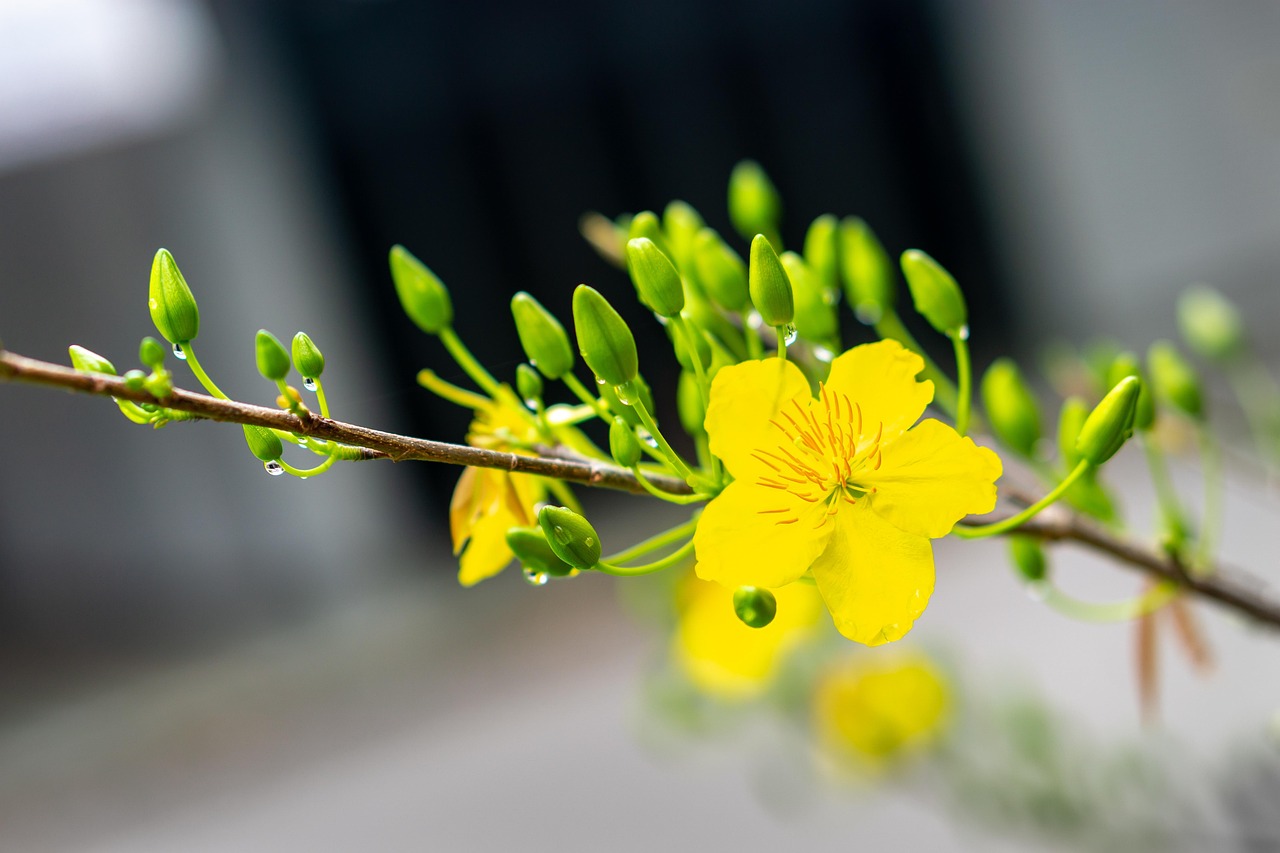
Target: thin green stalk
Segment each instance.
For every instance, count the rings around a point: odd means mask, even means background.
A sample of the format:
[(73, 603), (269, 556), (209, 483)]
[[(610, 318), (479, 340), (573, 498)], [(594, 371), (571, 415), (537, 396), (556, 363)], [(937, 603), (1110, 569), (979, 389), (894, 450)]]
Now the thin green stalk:
[(639, 468), (637, 465), (631, 469), (642, 487), (650, 494), (667, 502), (679, 505), (685, 505), (708, 501), (708, 496), (703, 494), (683, 495), (675, 495), (658, 489), (650, 483)]
[(440, 331), (438, 338), (455, 361), (481, 389), (491, 396), (497, 394), (499, 383), (479, 362), (459, 338), (452, 327), (446, 327)]
[(758, 329), (752, 322), (752, 309), (749, 307), (741, 312), (742, 326), (748, 353), (750, 359), (761, 359), (764, 355), (763, 343)]
[(1062, 497), (1065, 492), (1091, 468), (1092, 464), (1087, 460), (1081, 460), (1070, 474), (1049, 493), (1036, 503), (1019, 513), (1001, 521), (987, 525), (972, 525), (957, 524), (951, 532), (960, 538), (973, 539), (987, 537), (1007, 532), (1014, 529), (1030, 519)]
[(326, 418), (330, 418), (330, 412), (324, 388), (322, 383), (319, 377), (315, 377), (313, 380), (315, 387), (315, 392), (320, 412), (321, 417)]
[(1206, 423), (1202, 422), (1196, 426), (1201, 452), (1202, 475), (1204, 480), (1204, 507), (1196, 553), (1195, 568), (1200, 571), (1212, 566), (1212, 560), (1221, 531), (1224, 514), (1224, 483), (1221, 448)]
[(325, 472), (333, 465), (336, 460), (335, 456), (330, 456), (317, 466), (310, 469), (299, 469), (280, 459), (275, 460), (283, 469), (287, 473), (294, 476), (304, 478), (316, 476)]
[(190, 342), (186, 342), (180, 345), (186, 357), (186, 362), (199, 382), (213, 397), (224, 400), (229, 400), (228, 396), (212, 381), (204, 370), (198, 359)]
[(669, 444), (661, 432), (656, 422), (652, 417), (640, 396), (636, 395), (632, 405), (644, 426), (658, 444), (658, 449), (671, 467), (677, 474), (686, 480), (693, 476), (693, 472), (681, 457)]
[(598, 397), (590, 392), (573, 373), (566, 373), (561, 379), (573, 394), (592, 409), (596, 415), (608, 423), (612, 421), (612, 415), (606, 403)]
[(692, 557), (694, 552), (694, 545), (692, 539), (678, 550), (667, 556), (651, 563), (634, 566), (618, 566), (603, 561), (595, 565), (592, 569), (607, 574), (623, 577), (632, 577), (654, 573), (682, 565)]
[(965, 436), (969, 425), (971, 406), (972, 386), (970, 356), (967, 342), (961, 334), (954, 333), (949, 335), (952, 341), (955, 355), (958, 381), (958, 399), (955, 420), (955, 429), (960, 436)]
[(1121, 601), (1100, 603), (1080, 600), (1066, 594), (1046, 581), (1041, 589), (1044, 594), (1043, 603), (1065, 616), (1082, 621), (1098, 623), (1130, 621), (1153, 613), (1173, 601), (1181, 592), (1178, 584), (1166, 581), (1156, 584), (1139, 596)]
[(672, 544), (693, 534), (697, 525), (697, 517), (653, 536), (614, 554), (604, 558), (605, 562), (614, 564), (630, 562), (661, 548)]
[(1179, 549), (1184, 541), (1187, 531), (1187, 526), (1169, 472), (1165, 457), (1160, 449), (1146, 432), (1140, 432), (1139, 437), (1156, 493), (1157, 499), (1167, 532), (1172, 536)]
[(787, 348), (785, 327), (778, 327), (775, 329), (777, 342), (777, 357), (785, 362)]
[(705, 368), (697, 352), (694, 329), (682, 315), (677, 314), (672, 320), (677, 333), (682, 337), (685, 346), (695, 369), (695, 376), (698, 386), (702, 405), (704, 410), (709, 406), (709, 382)]
[(933, 381), (935, 388), (934, 402), (946, 413), (955, 417), (957, 410), (957, 390), (955, 385), (928, 355), (905, 326), (894, 310), (890, 308), (885, 310), (874, 326), (875, 331), (883, 338), (893, 338), (924, 358), (925, 367), (920, 375), (921, 379)]

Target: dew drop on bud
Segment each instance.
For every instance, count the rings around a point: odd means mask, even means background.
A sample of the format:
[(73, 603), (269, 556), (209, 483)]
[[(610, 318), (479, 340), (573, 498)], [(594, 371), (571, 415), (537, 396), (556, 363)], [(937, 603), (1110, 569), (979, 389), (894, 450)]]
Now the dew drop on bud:
[(174, 343), (172, 351), (174, 356), (180, 360), (186, 360), (187, 356), (181, 345), (182, 344)]
[(275, 460), (272, 460), (264, 462), (264, 468), (267, 473), (272, 476), (279, 476), (284, 474), (284, 469), (280, 462)]
[(568, 544), (572, 538), (571, 534), (564, 527), (558, 526), (553, 527), (553, 534), (558, 542), (562, 544)]
[(783, 341), (784, 345), (789, 346), (795, 343), (798, 337), (798, 330), (795, 324), (789, 324), (783, 327), (782, 326)]
[(596, 381), (598, 385), (604, 386), (607, 382), (602, 378), (597, 377)]
[(614, 390), (619, 402), (626, 406), (631, 406), (634, 402), (634, 392), (632, 388), (626, 385), (619, 385), (614, 387)]
[(315, 378), (309, 377), (305, 377), (303, 380), (303, 386), (306, 390), (315, 392), (317, 386)]
[(638, 438), (647, 445), (652, 448), (657, 449), (659, 445), (653, 435), (643, 428), (638, 428), (636, 431)]
[(539, 572), (527, 567), (523, 568), (523, 575), (526, 582), (530, 585), (536, 587), (544, 586), (548, 583), (549, 575), (544, 572)]
[(961, 326), (957, 333), (960, 340), (968, 341), (970, 334), (970, 330), (968, 324)]
[(813, 353), (814, 358), (820, 362), (829, 364), (834, 360), (834, 353), (829, 349), (820, 346), (814, 348)]

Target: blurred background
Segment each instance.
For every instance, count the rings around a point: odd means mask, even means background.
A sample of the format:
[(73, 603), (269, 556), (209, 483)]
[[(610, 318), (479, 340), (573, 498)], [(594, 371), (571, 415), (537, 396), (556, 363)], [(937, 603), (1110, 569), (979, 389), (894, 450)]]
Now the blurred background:
[[(446, 3), (385, 0), (8, 0), (0, 4), (0, 334), (9, 350), (58, 362), (76, 342), (129, 367), (146, 333), (145, 280), (156, 248), (172, 249), (202, 306), (201, 360), (232, 397), (267, 404), (275, 396), (252, 368), (253, 333), (308, 331), (325, 353), (334, 417), (392, 431), (461, 440), (468, 414), (437, 405), (413, 381), (423, 365), (461, 381), (442, 349), (401, 315), (385, 266), (389, 245), (403, 242), (452, 288), (460, 334), (501, 379), (510, 379), (520, 357), (505, 301), (524, 288), (564, 318), (578, 281), (621, 296), (631, 287), (575, 233), (583, 211), (618, 215), (685, 199), (726, 235), (725, 185), (734, 162), (759, 159), (784, 194), (788, 244), (821, 212), (862, 215), (892, 252), (924, 247), (966, 288), (979, 369), (1004, 350), (1030, 358), (1045, 340), (1115, 336), (1137, 349), (1174, 333), (1174, 299), (1189, 283), (1209, 281), (1233, 298), (1273, 365), (1280, 351), (1270, 330), (1280, 306), (1280, 7), (1270, 3), (1146, 0), (1119, 3), (993, 0), (755, 3)], [(1045, 841), (993, 842), (917, 791), (871, 790), (792, 803), (761, 793), (779, 786), (738, 750), (663, 754), (638, 738), (641, 672), (664, 653), (662, 640), (630, 621), (601, 577), (530, 590), (513, 571), (465, 593), (457, 588), (443, 511), (458, 470), (426, 465), (346, 465), (313, 484), (265, 476), (236, 429), (197, 422), (153, 432), (127, 423), (111, 405), (34, 388), (1, 387), (0, 408), (0, 848), (20, 850), (637, 849), (828, 847), (855, 842), (955, 850), (1025, 849)], [(1043, 611), (1011, 579), (999, 545), (944, 544), (936, 599), (915, 634), (980, 678), (1022, 677), (1102, 739), (1171, 738), (1204, 768), (1261, 732), (1280, 702), (1275, 640), (1204, 610), (1219, 666), (1208, 681), (1169, 667), (1162, 727), (1143, 734), (1134, 707), (1128, 626), (1080, 626)], [(1224, 556), (1274, 580), (1276, 491), (1247, 474), (1232, 480)], [(603, 495), (593, 516), (607, 540), (662, 529), (663, 514), (634, 499)], [(1102, 597), (1132, 594), (1135, 577), (1072, 553), (1062, 556), (1076, 589)], [(654, 386), (674, 381), (662, 332), (629, 312)], [(1276, 842), (1275, 825), (1240, 832), (1228, 809), (1216, 822), (1220, 849)], [(1155, 513), (1139, 486), (1130, 509), (1138, 531)], [(1194, 493), (1198, 470), (1188, 465), (1174, 476)]]

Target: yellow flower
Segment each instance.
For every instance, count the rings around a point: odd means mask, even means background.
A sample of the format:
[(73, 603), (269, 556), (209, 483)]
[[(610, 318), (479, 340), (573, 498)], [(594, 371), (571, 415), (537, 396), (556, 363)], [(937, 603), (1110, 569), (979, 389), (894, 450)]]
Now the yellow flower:
[(736, 617), (732, 603), (733, 591), (718, 584), (701, 581), (691, 575), (681, 584), (678, 621), (672, 647), (673, 656), (692, 683), (702, 691), (726, 699), (747, 699), (759, 694), (769, 685), (786, 655), (813, 633), (822, 613), (821, 599), (814, 587), (807, 584), (795, 584), (777, 591), (778, 611), (774, 621), (762, 628), (749, 628)]
[(930, 745), (944, 729), (950, 705), (946, 682), (927, 659), (915, 655), (894, 659), (856, 659), (845, 662), (821, 676), (816, 684), (813, 702), (814, 724), (819, 741), (825, 753), (847, 764), (851, 762), (865, 769), (880, 769)]
[(1002, 467), (998, 456), (933, 418), (913, 426), (933, 397), (933, 384), (914, 380), (924, 365), (920, 357), (889, 340), (857, 347), (836, 358), (816, 400), (799, 368), (779, 358), (751, 361), (719, 370), (713, 383), (705, 423), (712, 451), (736, 479), (705, 508), (695, 535), (698, 577), (730, 586), (784, 587), (810, 571), (838, 629), (848, 638), (871, 646), (902, 638), (925, 609), (935, 582), (930, 539), (945, 536), (964, 515), (992, 511)]

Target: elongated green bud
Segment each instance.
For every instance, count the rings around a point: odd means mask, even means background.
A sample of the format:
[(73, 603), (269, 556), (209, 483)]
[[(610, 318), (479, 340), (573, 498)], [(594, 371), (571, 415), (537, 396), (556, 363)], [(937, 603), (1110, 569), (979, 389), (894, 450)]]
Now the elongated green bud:
[(579, 350), (584, 360), (596, 376), (611, 386), (620, 386), (632, 381), (638, 373), (638, 356), (634, 339), (626, 323), (602, 295), (588, 285), (580, 284), (575, 290), (573, 298), (573, 310), (575, 329)]
[(573, 567), (561, 560), (552, 549), (540, 527), (516, 527), (508, 530), (505, 537), (507, 544), (526, 571), (536, 574), (541, 573), (556, 577), (566, 576), (573, 571)]
[(394, 285), (404, 311), (413, 322), (426, 333), (435, 335), (451, 325), (453, 317), (451, 299), (447, 288), (431, 270), (403, 246), (398, 244), (390, 250), (389, 263)]
[(565, 507), (544, 506), (539, 513), (538, 522), (554, 554), (572, 567), (582, 570), (592, 569), (599, 561), (602, 551), (599, 538), (594, 529), (585, 518)]
[(246, 442), (253, 455), (263, 462), (268, 462), (279, 459), (282, 453), (282, 444), (280, 439), (268, 429), (251, 425), (242, 425)]
[(696, 209), (685, 202), (677, 200), (669, 203), (663, 213), (663, 228), (671, 253), (671, 259), (684, 275), (693, 272), (693, 255), (695, 242), (701, 230), (705, 227), (703, 219)]
[(621, 467), (630, 468), (639, 462), (642, 451), (638, 440), (635, 435), (633, 427), (620, 417), (615, 417), (611, 424), (609, 434), (610, 451), (613, 458)]
[(653, 242), (668, 258), (674, 260), (674, 256), (663, 230), (660, 220), (654, 212), (645, 210), (638, 213), (631, 219), (627, 233), (628, 239), (646, 238)]
[(1185, 292), (1178, 301), (1178, 321), (1183, 337), (1198, 354), (1209, 360), (1220, 362), (1230, 360), (1239, 354), (1244, 347), (1244, 337), (1243, 324), (1234, 306), (1215, 290), (1204, 286), (1198, 286)]
[(1195, 371), (1171, 342), (1162, 340), (1153, 343), (1148, 352), (1147, 364), (1156, 395), (1169, 405), (1196, 419), (1201, 419), (1204, 414), (1203, 395), (1199, 378)]
[(673, 263), (652, 240), (642, 237), (629, 240), (626, 249), (630, 275), (642, 302), (658, 314), (670, 318), (679, 314), (685, 303), (683, 286), (680, 275)]
[(152, 336), (147, 336), (142, 339), (139, 348), (139, 359), (141, 363), (155, 370), (159, 370), (163, 365), (168, 349)]
[(527, 364), (522, 363), (517, 366), (516, 373), (516, 382), (517, 390), (521, 398), (527, 404), (531, 404), (542, 399), (544, 389), (541, 376), (537, 370)]
[(1154, 400), (1138, 359), (1134, 353), (1126, 351), (1118, 354), (1110, 366), (1107, 376), (1107, 384), (1113, 387), (1123, 379), (1130, 376), (1137, 377), (1142, 383), (1135, 409), (1133, 424), (1134, 428), (1141, 431), (1147, 431), (1153, 427), (1155, 419), (1155, 409)]
[(749, 271), (748, 277), (750, 297), (766, 326), (783, 327), (793, 322), (795, 313), (792, 284), (773, 247), (764, 234), (756, 234), (751, 244)]
[(724, 310), (736, 313), (742, 311), (749, 303), (749, 296), (746, 264), (720, 237), (713, 229), (705, 228), (698, 235), (694, 249), (694, 263), (699, 281), (709, 297)]
[(1083, 424), (1075, 446), (1078, 456), (1097, 466), (1109, 460), (1132, 435), (1135, 415), (1142, 386), (1141, 380), (1135, 376), (1126, 376), (1111, 390), (1093, 410)]
[(274, 381), (281, 381), (288, 375), (291, 365), (289, 353), (285, 349), (282, 343), (268, 330), (260, 329), (257, 333), (255, 339), (255, 348), (256, 364), (260, 373), (264, 378)]
[(567, 333), (559, 321), (533, 297), (525, 292), (519, 292), (512, 298), (511, 309), (521, 345), (530, 362), (548, 379), (557, 380), (572, 370), (574, 357)]
[(322, 353), (306, 333), (298, 331), (292, 339), (291, 347), (292, 361), (299, 374), (305, 378), (316, 379), (322, 375), (325, 367), (325, 360)]
[(794, 304), (794, 323), (800, 336), (810, 341), (823, 341), (831, 339), (838, 331), (838, 317), (834, 303), (829, 300), (828, 293), (802, 258), (794, 252), (784, 252), (779, 258), (792, 285)]
[(865, 221), (856, 217), (846, 217), (839, 224), (839, 255), (848, 301), (860, 321), (869, 325), (876, 323), (895, 303), (895, 289), (893, 268), (889, 257), (882, 244)]
[(758, 234), (766, 234), (772, 242), (778, 239), (782, 208), (780, 195), (760, 164), (751, 160), (743, 160), (735, 166), (729, 179), (728, 196), (728, 207), (730, 219), (734, 227), (743, 238), (749, 240)]
[(840, 272), (839, 255), (839, 222), (833, 214), (825, 214), (813, 220), (806, 234), (803, 249), (804, 260), (821, 286), (833, 294), (838, 294), (840, 286), (839, 281)]
[(682, 427), (688, 434), (696, 436), (705, 432), (704, 424), (706, 412), (695, 374), (686, 370), (681, 373), (677, 388), (677, 408)]
[(766, 588), (743, 586), (735, 590), (733, 597), (734, 612), (742, 623), (752, 628), (764, 628), (773, 621), (777, 612), (777, 604), (775, 595)]
[(1038, 582), (1044, 580), (1047, 575), (1047, 562), (1040, 540), (1032, 536), (1014, 534), (1008, 537), (1010, 557), (1018, 574), (1025, 580), (1029, 582)]
[(154, 257), (150, 277), (148, 307), (154, 324), (162, 336), (171, 343), (180, 344), (196, 339), (199, 329), (199, 309), (193, 295), (171, 253), (166, 249), (160, 249)]
[(1090, 412), (1088, 405), (1084, 399), (1074, 396), (1064, 399), (1059, 415), (1058, 430), (1058, 446), (1064, 465), (1069, 468), (1074, 467), (1080, 458), (1076, 448), (1076, 443), (1082, 428)]
[(938, 332), (950, 336), (967, 337), (967, 308), (962, 292), (952, 275), (929, 255), (919, 250), (905, 251), (901, 257), (901, 266), (913, 299), (914, 307)]
[(72, 365), (75, 369), (86, 372), (99, 373), (111, 375), (117, 375), (116, 369), (110, 361), (88, 349), (77, 345), (71, 345), (68, 350)]
[(993, 363), (982, 378), (981, 393), (984, 407), (992, 430), (999, 440), (1028, 459), (1034, 455), (1035, 446), (1041, 435), (1041, 422), (1039, 409), (1035, 396), (1024, 380), (1016, 364), (1009, 358), (1000, 358)]

